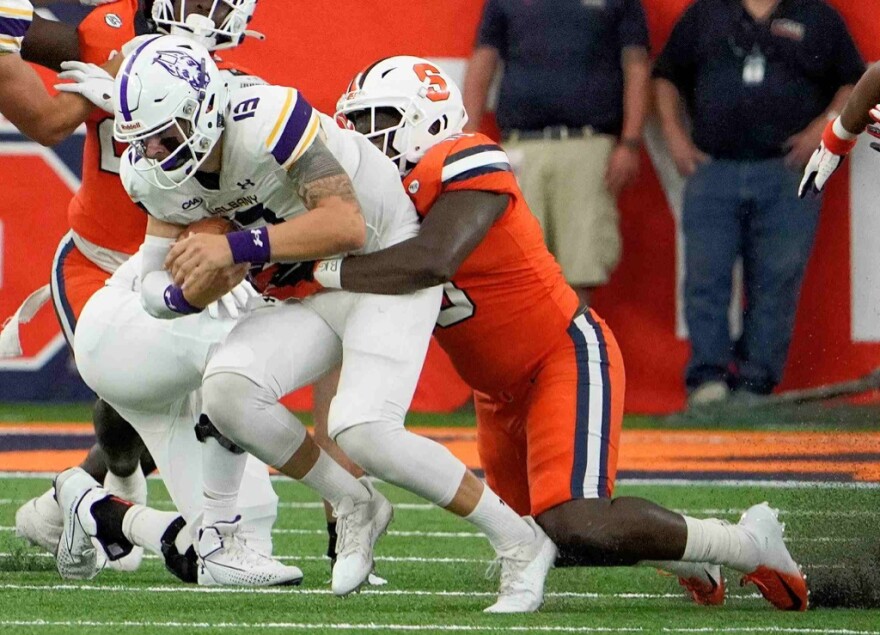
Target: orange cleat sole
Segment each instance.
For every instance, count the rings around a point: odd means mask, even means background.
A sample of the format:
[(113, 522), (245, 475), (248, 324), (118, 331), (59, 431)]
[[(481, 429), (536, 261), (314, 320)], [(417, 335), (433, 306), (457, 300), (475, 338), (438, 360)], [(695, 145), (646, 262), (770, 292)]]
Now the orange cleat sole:
[(708, 583), (698, 578), (679, 578), (679, 584), (684, 587), (695, 602), (700, 605), (707, 606), (720, 606), (724, 604), (725, 600), (725, 579), (722, 577), (717, 581), (710, 576), (711, 583)]
[(753, 572), (742, 577), (741, 582), (743, 586), (749, 583), (754, 583), (763, 596), (767, 600), (777, 608), (786, 611), (806, 611), (809, 606), (809, 592), (805, 575), (800, 571), (796, 574), (785, 574), (761, 565)]

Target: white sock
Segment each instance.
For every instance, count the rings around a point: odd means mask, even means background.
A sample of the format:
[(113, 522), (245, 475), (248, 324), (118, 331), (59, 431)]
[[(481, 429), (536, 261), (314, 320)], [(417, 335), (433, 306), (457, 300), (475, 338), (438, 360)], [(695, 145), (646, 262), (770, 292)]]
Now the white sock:
[(352, 475), (335, 462), (328, 454), (321, 450), (319, 457), (315, 464), (300, 481), (318, 493), (335, 508), (343, 498), (349, 497), (356, 503), (370, 499), (370, 492)]
[(534, 530), (515, 512), (500, 499), (488, 486), (484, 486), (483, 492), (475, 509), (464, 519), (481, 529), (487, 536), (490, 542), (497, 552), (503, 552), (517, 545), (533, 540), (535, 536)]
[(219, 521), (232, 521), (238, 514), (238, 496), (248, 457), (246, 453), (236, 454), (221, 446), (215, 438), (210, 437), (202, 445), (202, 466), (204, 505), (204, 512), (202, 526), (212, 525)]
[(61, 526), (63, 523), (63, 516), (59, 506), (54, 497), (54, 488), (50, 488), (35, 500), (35, 507), (40, 516), (45, 520), (56, 526)]
[[(176, 512), (168, 512), (160, 511), (141, 505), (133, 505), (124, 515), (122, 525), (122, 531), (124, 536), (135, 545), (140, 546), (153, 553), (162, 556), (162, 546), (161, 539), (170, 524), (181, 515)], [(191, 543), (191, 537), (185, 529), (178, 534), (178, 538), (184, 536), (186, 545), (182, 550), (178, 544), (178, 551), (183, 554)]]
[(136, 504), (145, 505), (147, 501), (147, 484), (146, 479), (139, 467), (131, 475), (124, 477), (114, 474), (108, 470), (103, 483), (104, 488), (120, 498)]
[(696, 519), (684, 515), (688, 530), (686, 546), (682, 560), (693, 562), (709, 562), (728, 566), (744, 573), (751, 573), (760, 563), (760, 550), (753, 537), (744, 529), (737, 525), (723, 523), (714, 519)]

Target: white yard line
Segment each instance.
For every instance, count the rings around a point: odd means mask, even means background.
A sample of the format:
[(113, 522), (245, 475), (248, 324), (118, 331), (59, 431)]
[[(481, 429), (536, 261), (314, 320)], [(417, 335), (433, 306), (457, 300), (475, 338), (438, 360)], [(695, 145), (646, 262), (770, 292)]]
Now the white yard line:
[(327, 629), (353, 631), (404, 631), (524, 632), (571, 633), (641, 633), (645, 632), (680, 633), (753, 633), (757, 631), (770, 633), (836, 635), (880, 635), (880, 631), (797, 627), (784, 627), (765, 625), (758, 625), (746, 627), (704, 627), (700, 628), (644, 627), (562, 626), (530, 625), (526, 626), (446, 624), (341, 623), (291, 622), (220, 622), (216, 623), (202, 622), (106, 621), (80, 620), (62, 621), (40, 620), (1, 620), (0, 626), (63, 627), (145, 628), (143, 627), (194, 629), (250, 629), (275, 630), (279, 629), (304, 630)]
[[(880, 482), (850, 482), (798, 480), (764, 480), (730, 479), (707, 480), (701, 479), (671, 478), (623, 478), (616, 481), (617, 485), (630, 486), (682, 486), (731, 487), (778, 488), (804, 489), (809, 488), (848, 489), (880, 489)], [(5, 478), (16, 479), (32, 479), (47, 480), (46, 486), (58, 473), (52, 472), (0, 471), (0, 480)], [(275, 474), (271, 476), (273, 481), (292, 482), (288, 477)], [(156, 474), (147, 477), (151, 479), (160, 479)]]
[[(6, 583), (0, 585), (0, 590), (97, 592), (132, 593), (161, 593), (255, 595), (312, 595), (327, 596), (332, 595), (331, 589), (311, 589), (271, 587), (210, 587), (183, 585), (155, 586), (144, 587), (136, 586), (80, 584), (61, 583), (63, 584), (34, 585)], [(601, 593), (579, 592), (547, 592), (545, 598), (650, 600), (685, 599), (684, 593)], [(373, 587), (362, 590), (361, 595), (427, 597), (478, 597), (493, 598), (497, 596), (495, 592), (461, 591), (440, 590), (378, 589)], [(758, 600), (762, 597), (756, 593), (728, 595), (727, 600)]]
[[(815, 517), (867, 517), (880, 516), (880, 509), (876, 510), (867, 509), (857, 510), (793, 510), (779, 509), (780, 515)], [(726, 508), (676, 508), (672, 511), (682, 514), (706, 516), (735, 516), (740, 514), (746, 509)], [(279, 509), (324, 509), (323, 502), (293, 502), (281, 501), (277, 504)], [(443, 511), (431, 503), (398, 503), (394, 505), (395, 509), (411, 511)], [(150, 500), (150, 506), (159, 509), (172, 509), (172, 502), (167, 499)], [(0, 506), (19, 506), (25, 503), (29, 499), (20, 499), (0, 498)], [(2, 480), (2, 473), (0, 473), (0, 480)]]
[[(461, 539), (485, 539), (485, 534), (474, 532), (425, 531), (390, 530), (386, 534), (391, 537), (410, 538), (438, 538)], [(851, 537), (821, 536), (817, 537), (807, 537), (795, 536), (785, 538), (785, 542), (810, 543), (860, 542), (863, 538)], [(272, 530), (272, 535), (293, 535), (324, 536), (328, 535), (326, 529), (276, 528)], [(0, 526), (0, 532), (15, 532), (15, 526)]]

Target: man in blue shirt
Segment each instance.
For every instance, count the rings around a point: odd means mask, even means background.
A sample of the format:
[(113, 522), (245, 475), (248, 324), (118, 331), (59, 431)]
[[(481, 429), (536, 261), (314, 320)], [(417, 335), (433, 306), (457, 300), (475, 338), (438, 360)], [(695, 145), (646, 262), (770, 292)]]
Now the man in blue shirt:
[(530, 207), (541, 223), (547, 243), (562, 267), (566, 278), (586, 304), (590, 289), (605, 283), (619, 260), (621, 247), (616, 204), (617, 194), (634, 180), (638, 171), (642, 131), (649, 102), (650, 66), (648, 58), (648, 34), (643, 8), (638, 0), (488, 0), (465, 80), (464, 99), (472, 130), (478, 127), (484, 113), (488, 88), (500, 60), (505, 62), (496, 115), (506, 148)]
[[(732, 389), (743, 396), (769, 394), (781, 379), (787, 356), (802, 278), (813, 244), (821, 202), (818, 198), (799, 200), (797, 194), (800, 173), (820, 139), (828, 120), (836, 118), (865, 65), (840, 15), (822, 0), (696, 0), (678, 21), (654, 68), (656, 103), (670, 154), (679, 172), (687, 178), (682, 224), (685, 241), (685, 314), (693, 351), (685, 376), (691, 406), (727, 399)], [(742, 336), (733, 343), (727, 320), (736, 258), (742, 258), (745, 295)], [(682, 116), (682, 99), (692, 124), (689, 131)]]

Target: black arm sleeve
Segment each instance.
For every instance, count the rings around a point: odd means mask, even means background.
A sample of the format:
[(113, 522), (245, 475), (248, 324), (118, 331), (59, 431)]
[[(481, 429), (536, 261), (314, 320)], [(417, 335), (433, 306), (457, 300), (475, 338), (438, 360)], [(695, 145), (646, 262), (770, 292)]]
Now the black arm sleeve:
[(76, 28), (68, 24), (45, 19), (34, 13), (32, 22), (23, 40), (21, 55), (27, 61), (41, 65), (56, 71), (60, 70), (60, 63), (67, 60), (79, 60), (79, 41)]

